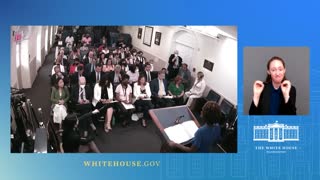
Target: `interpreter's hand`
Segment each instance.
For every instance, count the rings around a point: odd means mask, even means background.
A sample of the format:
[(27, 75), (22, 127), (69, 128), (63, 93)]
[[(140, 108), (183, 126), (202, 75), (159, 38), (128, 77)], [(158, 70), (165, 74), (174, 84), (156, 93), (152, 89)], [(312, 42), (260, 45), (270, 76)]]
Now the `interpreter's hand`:
[(253, 87), (253, 93), (255, 97), (260, 97), (261, 94), (264, 88), (264, 85), (262, 81), (261, 81), (258, 80), (254, 82)]
[(264, 88), (264, 85), (262, 81), (257, 80), (257, 81), (254, 82), (253, 87), (253, 101), (255, 106), (258, 107), (259, 102), (260, 98), (260, 96)]
[(288, 80), (286, 80), (282, 82), (281, 87), (282, 92), (285, 99), (286, 104), (287, 103), (289, 99), (290, 96), (289, 95), (291, 87), (291, 82)]

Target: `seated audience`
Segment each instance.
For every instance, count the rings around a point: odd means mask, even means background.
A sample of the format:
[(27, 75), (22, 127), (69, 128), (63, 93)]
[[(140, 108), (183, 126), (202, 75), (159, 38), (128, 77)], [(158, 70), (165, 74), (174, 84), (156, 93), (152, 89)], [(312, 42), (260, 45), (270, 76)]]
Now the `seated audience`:
[(92, 61), (90, 63), (86, 64), (84, 69), (84, 73), (87, 78), (88, 79), (92, 78), (91, 77), (92, 72), (94, 72), (96, 67), (96, 59), (92, 59)]
[(69, 80), (68, 82), (68, 78), (66, 74), (61, 72), (60, 70), (60, 66), (55, 66), (54, 68), (54, 72), (55, 72), (51, 77), (51, 86), (54, 86), (55, 85), (58, 78), (59, 78), (63, 79), (64, 83), (64, 84), (68, 84)]
[(52, 67), (51, 74), (52, 75), (55, 73), (54, 68), (57, 66), (61, 67), (60, 68), (60, 72), (65, 73), (66, 73), (65, 68), (61, 63), (61, 59), (59, 55), (58, 58), (56, 61), (54, 66)]
[(72, 75), (74, 73), (78, 71), (77, 69), (79, 65), (80, 67), (80, 65), (83, 66), (82, 62), (81, 64), (79, 58), (75, 58), (74, 61), (74, 63), (70, 66), (69, 70), (69, 74)]
[(122, 70), (121, 72), (121, 67), (120, 65), (116, 65), (115, 68), (116, 69), (108, 74), (110, 77), (110, 79), (112, 83), (114, 88), (116, 88), (120, 83), (124, 74), (125, 74)]
[(141, 121), (142, 122), (142, 126), (145, 127), (147, 126), (146, 121), (149, 117), (149, 115), (148, 111), (153, 108), (153, 104), (151, 102), (151, 92), (150, 87), (148, 82), (146, 82), (146, 79), (144, 75), (140, 75), (138, 79), (138, 82), (134, 83), (134, 95), (136, 99), (135, 103), (134, 104), (138, 112), (143, 112), (143, 117)]
[(107, 63), (107, 58), (105, 57), (105, 53), (101, 52), (99, 58), (98, 59), (98, 63), (103, 64), (101, 65), (106, 65)]
[(72, 85), (77, 85), (79, 83), (79, 79), (80, 77), (84, 77), (85, 76), (83, 66), (84, 65), (80, 64), (76, 67), (78, 68), (76, 69), (77, 71), (70, 75), (71, 82), (69, 83)]
[(110, 57), (107, 61), (107, 64), (105, 65), (103, 65), (102, 71), (105, 73), (110, 73), (108, 72), (114, 71), (114, 65), (112, 64), (112, 60)]
[(83, 35), (81, 42), (87, 45), (88, 46), (90, 46), (92, 41), (92, 39), (89, 34), (85, 34), (87, 35)]
[(132, 87), (134, 83), (138, 81), (139, 74), (140, 73), (136, 71), (136, 66), (134, 65), (130, 65), (129, 68), (129, 72), (128, 70), (127, 74), (129, 77), (129, 83)]
[(83, 60), (83, 62), (85, 65), (92, 62), (93, 60), (94, 58), (95, 60), (94, 51), (92, 50), (91, 49), (88, 53), (87, 57)]
[(104, 106), (105, 106), (106, 111), (99, 112), (101, 113), (99, 114), (103, 114), (105, 118), (104, 129), (105, 132), (107, 133), (112, 130), (111, 126), (111, 122), (113, 113), (113, 102), (112, 102), (114, 97), (113, 92), (113, 87), (111, 82), (109, 78), (109, 76), (104, 76), (100, 79), (102, 80), (94, 86), (94, 97), (92, 101), (92, 104), (94, 108), (99, 109)]
[(157, 77), (153, 77), (155, 76), (154, 73), (151, 72), (151, 65), (148, 63), (146, 63), (144, 69), (145, 70), (139, 73), (143, 74), (146, 78), (146, 81), (149, 82)]
[(58, 78), (55, 85), (52, 89), (51, 94), (51, 100), (53, 112), (53, 119), (54, 123), (56, 123), (60, 125), (60, 129), (61, 128), (61, 124), (63, 119), (66, 117), (67, 113), (67, 103), (70, 97), (68, 88), (65, 86), (64, 85), (63, 79), (59, 78)]
[(158, 74), (158, 78), (155, 79), (150, 82), (150, 86), (152, 95), (152, 99), (156, 107), (167, 107), (172, 105), (172, 101), (168, 98), (167, 97), (167, 80), (163, 79), (165, 78), (165, 74), (161, 71), (159, 71)]
[(120, 109), (120, 114), (122, 114), (124, 115), (122, 123), (123, 126), (126, 127), (128, 123), (128, 120), (131, 119), (132, 109), (125, 108), (127, 107), (125, 106), (132, 105), (132, 89), (130, 85), (128, 85), (129, 81), (129, 76), (126, 74), (125, 73), (122, 77), (122, 79), (121, 84), (120, 84), (117, 86), (115, 91), (116, 95), (116, 100), (119, 101), (118, 106)]
[(183, 63), (182, 66), (179, 71), (178, 75), (182, 77), (182, 82), (185, 88), (185, 89), (189, 89), (191, 80), (191, 73), (189, 69), (188, 70), (188, 65), (185, 63)]
[(141, 72), (144, 71), (144, 64), (142, 63), (137, 59), (136, 58), (134, 66), (135, 65), (136, 66), (136, 70), (137, 72)]
[(100, 80), (104, 74), (102, 71), (102, 65), (100, 64), (96, 64), (95, 71), (91, 73), (90, 80), (91, 87), (93, 88), (96, 83), (99, 83)]
[(70, 47), (72, 47), (74, 42), (74, 38), (71, 33), (69, 33), (65, 40), (66, 47), (72, 46)]
[(203, 96), (203, 93), (205, 89), (206, 85), (204, 78), (204, 74), (201, 71), (197, 73), (197, 77), (191, 89), (184, 94), (189, 98), (186, 105), (190, 107), (192, 103), (194, 98), (199, 98)]
[(142, 51), (138, 51), (137, 56), (137, 58), (141, 64), (145, 64), (146, 63), (146, 59), (143, 55), (143, 52)]
[(75, 107), (76, 112), (81, 113), (79, 114), (84, 114), (90, 111), (91, 110), (92, 92), (91, 88), (90, 87), (86, 85), (86, 80), (84, 76), (79, 76), (78, 81), (79, 81), (77, 86), (73, 87), (71, 94), (72, 104), (76, 106)]
[(169, 95), (173, 96), (173, 100), (175, 103), (175, 105), (183, 105), (184, 89), (184, 85), (182, 83), (182, 77), (178, 75), (178, 77), (177, 75), (173, 82), (171, 82), (168, 88), (168, 91)]

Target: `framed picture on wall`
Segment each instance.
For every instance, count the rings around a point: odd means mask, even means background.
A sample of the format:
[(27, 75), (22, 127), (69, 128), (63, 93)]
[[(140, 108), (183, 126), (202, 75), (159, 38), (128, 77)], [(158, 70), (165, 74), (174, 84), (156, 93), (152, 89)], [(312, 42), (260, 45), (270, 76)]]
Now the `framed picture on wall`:
[(155, 35), (155, 39), (154, 44), (159, 45), (160, 45), (161, 39), (161, 32), (156, 32)]
[(145, 26), (144, 38), (143, 39), (143, 44), (150, 46), (151, 46), (153, 31), (153, 27), (147, 26)]
[(209, 61), (210, 60), (205, 59), (203, 67), (210, 71), (212, 71), (214, 66), (214, 63)]
[(137, 38), (140, 39), (141, 39), (142, 35), (142, 28), (138, 28), (138, 33)]

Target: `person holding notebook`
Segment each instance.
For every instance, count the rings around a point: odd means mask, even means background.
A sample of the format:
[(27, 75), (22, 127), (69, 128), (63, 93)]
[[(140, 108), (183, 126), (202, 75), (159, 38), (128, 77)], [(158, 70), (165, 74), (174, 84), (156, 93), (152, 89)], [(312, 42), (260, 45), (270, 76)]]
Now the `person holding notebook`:
[(203, 107), (202, 110), (201, 115), (205, 123), (205, 124), (196, 131), (191, 147), (186, 146), (170, 141), (169, 144), (170, 147), (184, 152), (209, 152), (211, 148), (215, 144), (221, 139), (221, 129), (219, 124), (221, 120), (222, 116), (220, 108), (218, 104), (212, 101), (208, 101)]

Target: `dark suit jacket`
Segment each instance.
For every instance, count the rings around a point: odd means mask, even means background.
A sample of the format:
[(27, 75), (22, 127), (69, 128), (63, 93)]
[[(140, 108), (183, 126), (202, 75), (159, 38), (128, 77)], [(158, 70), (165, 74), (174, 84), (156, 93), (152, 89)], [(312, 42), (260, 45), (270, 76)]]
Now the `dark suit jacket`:
[[(90, 79), (90, 83), (94, 85), (95, 83), (96, 85), (96, 71), (95, 71), (91, 73)], [(101, 79), (105, 74), (103, 73), (105, 72), (99, 72), (101, 73), (100, 76), (100, 81)]]
[[(175, 56), (174, 54), (171, 54), (169, 58), (169, 62), (168, 69), (169, 70), (173, 69), (173, 67), (175, 64), (175, 62), (173, 60)], [(178, 66), (178, 68), (180, 68), (182, 64), (182, 59), (179, 55), (178, 57), (179, 61)]]
[[(151, 79), (152, 81), (153, 79), (157, 78), (157, 73), (151, 72), (150, 71)], [(140, 74), (144, 75), (146, 78), (147, 81), (147, 75), (146, 71), (141, 71)]]
[(89, 63), (85, 65), (84, 69), (84, 73), (87, 78), (90, 77), (91, 73), (92, 73), (91, 70), (91, 63)]
[[(77, 104), (78, 104), (79, 92), (79, 85), (76, 86), (72, 89), (71, 96), (72, 103)], [(90, 101), (91, 103), (93, 95), (92, 90), (89, 86), (86, 85), (85, 87), (85, 91), (86, 99)]]
[[(258, 107), (255, 106), (253, 101), (252, 101), (249, 112), (250, 115), (268, 115), (270, 111), (270, 101), (271, 97), (272, 89), (273, 88), (271, 83), (267, 83), (269, 84), (265, 84), (264, 88), (260, 96)], [(280, 94), (281, 102), (279, 109), (279, 115), (296, 115), (296, 108), (295, 104), (296, 100), (296, 90), (294, 86), (291, 86), (291, 88), (289, 94), (290, 97), (287, 103), (286, 104), (282, 93)]]
[[(50, 77), (51, 79), (51, 86), (54, 86), (56, 82), (57, 78), (55, 74), (54, 74)], [(61, 72), (64, 77), (63, 80), (65, 85), (69, 83), (69, 79), (66, 73), (63, 73)]]
[[(154, 79), (150, 82), (150, 85), (151, 93), (153, 97), (158, 97), (159, 86), (159, 82), (158, 78)], [(163, 81), (165, 89), (166, 95), (168, 92), (168, 85), (167, 80), (164, 79)]]
[[(70, 84), (74, 84), (72, 85), (77, 84), (78, 84), (79, 76), (79, 72), (77, 72), (73, 73), (70, 77)], [(88, 81), (87, 78), (86, 76), (86, 80)], [(83, 72), (83, 76), (85, 76), (84, 74)]]
[[(110, 71), (112, 72), (108, 73), (109, 78), (112, 82), (113, 86), (114, 85), (113, 82), (115, 74), (115, 71)], [(124, 71), (120, 71), (121, 77), (126, 73)], [(121, 79), (120, 80), (121, 82)], [(115, 88), (116, 87), (114, 87), (114, 88)]]

